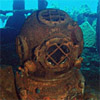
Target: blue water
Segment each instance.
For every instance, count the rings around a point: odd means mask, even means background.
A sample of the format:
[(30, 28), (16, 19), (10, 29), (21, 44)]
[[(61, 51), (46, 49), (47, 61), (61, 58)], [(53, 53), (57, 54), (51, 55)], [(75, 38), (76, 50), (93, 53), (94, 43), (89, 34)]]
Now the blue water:
[(65, 10), (66, 8), (70, 10), (77, 9), (79, 9), (81, 5), (87, 4), (93, 12), (96, 12), (97, 10), (97, 4), (98, 0), (47, 0), (49, 4), (48, 7), (51, 8), (49, 7), (54, 7), (54, 6), (61, 9)]
[[(71, 13), (71, 11), (79, 9), (81, 6), (87, 4), (89, 8), (90, 8), (93, 13), (97, 12), (97, 6), (98, 0), (47, 0), (48, 4), (47, 8), (57, 8), (61, 9), (65, 11), (70, 11)], [(0, 0), (0, 10), (13, 10), (13, 0)], [(38, 8), (38, 0), (25, 0), (25, 9), (28, 10), (32, 9), (37, 10)], [(7, 17), (8, 20), (9, 16), (12, 16), (12, 13), (10, 13), (5, 16), (1, 14), (0, 15), (0, 28), (6, 27), (5, 26), (7, 20), (2, 21), (1, 18), (1, 17), (5, 17), (3, 18)]]
[[(93, 12), (96, 12), (97, 8), (97, 4), (98, 0), (47, 0), (48, 2), (48, 8), (52, 8), (55, 7), (62, 9), (66, 9), (67, 8), (71, 10), (71, 9), (76, 8), (76, 9), (80, 8), (81, 5), (86, 4), (88, 5)], [(0, 10), (12, 10), (13, 8), (12, 9), (13, 1), (14, 0), (0, 0)], [(38, 3), (37, 1), (39, 0), (25, 0), (25, 9), (37, 9), (38, 5), (37, 7)]]

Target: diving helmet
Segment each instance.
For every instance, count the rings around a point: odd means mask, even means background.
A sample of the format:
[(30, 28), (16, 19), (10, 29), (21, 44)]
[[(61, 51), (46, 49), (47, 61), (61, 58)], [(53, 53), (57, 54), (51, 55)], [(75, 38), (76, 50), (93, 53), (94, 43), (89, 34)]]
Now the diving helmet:
[(82, 32), (80, 28), (75, 21), (73, 21), (69, 15), (65, 12), (61, 10), (57, 9), (43, 9), (45, 10), (40, 10), (36, 11), (30, 16), (28, 17), (23, 26), (19, 35), (16, 40), (17, 48), (17, 52), (20, 58), (21, 63), (24, 68), (20, 67), (19, 66), (19, 70), (22, 72), (16, 73), (16, 84), (18, 88), (17, 89), (19, 96), (22, 100), (74, 100), (80, 100), (77, 98), (82, 97), (82, 96), (84, 92), (84, 78), (80, 72), (79, 69), (81, 65), (82, 59), (80, 56), (82, 52), (83, 46), (83, 36)]

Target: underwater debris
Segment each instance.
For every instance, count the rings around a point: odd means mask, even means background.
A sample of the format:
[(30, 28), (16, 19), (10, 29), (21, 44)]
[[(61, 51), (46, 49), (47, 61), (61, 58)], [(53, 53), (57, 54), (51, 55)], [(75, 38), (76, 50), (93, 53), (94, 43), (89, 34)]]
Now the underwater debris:
[(89, 23), (87, 20), (86, 22), (85, 22), (82, 24), (80, 26), (83, 32), (84, 43), (84, 47), (92, 47), (96, 45), (96, 32), (93, 28)]

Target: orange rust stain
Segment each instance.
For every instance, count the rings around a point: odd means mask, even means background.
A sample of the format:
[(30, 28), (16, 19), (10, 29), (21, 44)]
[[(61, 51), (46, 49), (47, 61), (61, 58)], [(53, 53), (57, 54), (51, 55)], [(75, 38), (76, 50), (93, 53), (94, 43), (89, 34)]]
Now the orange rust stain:
[(43, 100), (50, 100), (50, 97), (44, 97)]

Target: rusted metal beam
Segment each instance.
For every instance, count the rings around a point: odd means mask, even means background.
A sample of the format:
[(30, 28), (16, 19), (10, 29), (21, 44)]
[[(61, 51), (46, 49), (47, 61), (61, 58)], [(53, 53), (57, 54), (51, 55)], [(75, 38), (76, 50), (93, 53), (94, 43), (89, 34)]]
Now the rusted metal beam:
[(10, 13), (21, 12), (25, 14), (30, 13), (31, 13), (35, 10), (9, 10), (3, 11), (5, 10), (0, 10), (0, 14), (7, 15), (5, 14)]
[(46, 0), (38, 0), (38, 8), (39, 10), (44, 9), (47, 7), (48, 3)]
[(13, 10), (18, 10), (25, 9), (25, 1), (23, 0), (13, 0)]

